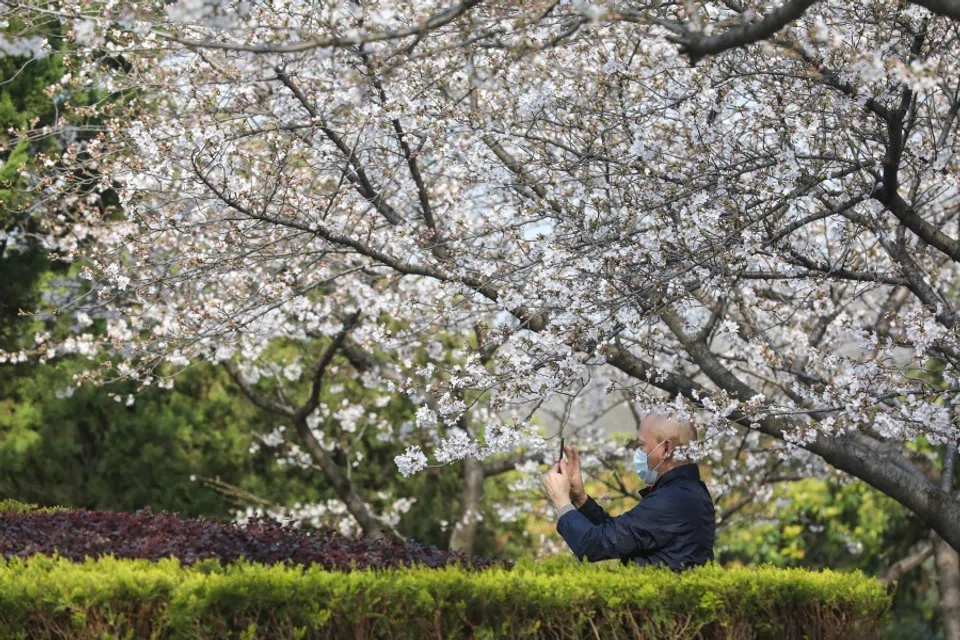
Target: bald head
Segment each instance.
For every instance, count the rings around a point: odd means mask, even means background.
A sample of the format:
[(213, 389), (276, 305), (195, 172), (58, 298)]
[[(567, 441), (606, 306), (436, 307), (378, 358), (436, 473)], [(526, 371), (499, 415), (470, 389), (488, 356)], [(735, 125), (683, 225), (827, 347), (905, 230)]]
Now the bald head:
[(685, 446), (696, 440), (696, 430), (693, 424), (688, 421), (681, 422), (667, 414), (650, 413), (641, 420), (640, 431), (647, 430), (660, 441), (668, 440), (673, 442), (677, 445)]
[(669, 414), (650, 413), (642, 419), (638, 431), (638, 439), (641, 447), (648, 456), (648, 463), (651, 468), (657, 467), (661, 475), (685, 462), (674, 459), (674, 452), (678, 446), (685, 446), (696, 440), (697, 435), (695, 426), (690, 421), (679, 421)]

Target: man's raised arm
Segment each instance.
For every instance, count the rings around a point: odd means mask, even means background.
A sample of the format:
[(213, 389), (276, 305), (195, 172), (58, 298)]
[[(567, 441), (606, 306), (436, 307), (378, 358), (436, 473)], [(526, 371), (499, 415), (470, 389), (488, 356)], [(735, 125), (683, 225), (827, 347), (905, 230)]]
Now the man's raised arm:
[(559, 462), (563, 473), (570, 481), (570, 498), (572, 505), (565, 505), (558, 510), (557, 516), (558, 520), (564, 515), (575, 508), (587, 518), (593, 525), (600, 525), (607, 521), (610, 517), (598, 503), (586, 494), (583, 481), (578, 448), (574, 446), (570, 448), (564, 447), (563, 449), (566, 459)]

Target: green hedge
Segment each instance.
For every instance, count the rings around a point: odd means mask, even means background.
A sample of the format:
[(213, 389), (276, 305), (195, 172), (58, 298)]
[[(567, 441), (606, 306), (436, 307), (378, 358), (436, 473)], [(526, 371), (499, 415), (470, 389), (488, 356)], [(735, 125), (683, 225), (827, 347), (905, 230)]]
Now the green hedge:
[(187, 569), (172, 560), (158, 562), (106, 558), (81, 564), (37, 555), (26, 562), (19, 559), (0, 561), (0, 638), (178, 638), (535, 638), (777, 638), (876, 638), (890, 601), (883, 584), (858, 573), (813, 572), (777, 568), (731, 569), (709, 566), (678, 575), (667, 571), (604, 565), (581, 565), (564, 558), (541, 564), (522, 562), (514, 569), (467, 572), (459, 568), (340, 573), (280, 566), (199, 564)]
[(8, 499), (0, 499), (0, 512), (8, 512), (24, 514), (29, 513), (48, 513), (66, 510), (66, 508), (58, 506), (46, 507), (34, 504), (21, 502), (16, 500)]

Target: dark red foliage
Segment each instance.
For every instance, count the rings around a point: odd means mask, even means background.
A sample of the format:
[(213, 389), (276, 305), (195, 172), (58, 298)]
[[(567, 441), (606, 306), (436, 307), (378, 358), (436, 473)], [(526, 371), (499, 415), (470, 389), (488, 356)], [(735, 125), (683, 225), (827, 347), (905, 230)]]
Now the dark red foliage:
[(203, 559), (216, 558), (225, 564), (243, 558), (253, 562), (268, 564), (280, 563), (319, 566), (329, 570), (350, 571), (352, 562), (359, 569), (395, 568), (417, 564), (433, 567), (455, 564), (478, 570), (498, 563), (486, 558), (468, 558), (462, 554), (421, 545), (413, 541), (376, 540), (368, 538), (353, 539), (344, 537), (332, 530), (308, 532), (268, 520), (255, 520), (242, 527), (235, 524), (209, 520), (187, 519), (171, 514), (145, 511), (122, 513), (76, 510), (50, 513), (18, 514), (0, 511), (0, 552), (5, 558), (56, 554), (73, 560), (110, 555), (120, 558), (138, 558), (156, 560), (173, 556), (188, 565)]

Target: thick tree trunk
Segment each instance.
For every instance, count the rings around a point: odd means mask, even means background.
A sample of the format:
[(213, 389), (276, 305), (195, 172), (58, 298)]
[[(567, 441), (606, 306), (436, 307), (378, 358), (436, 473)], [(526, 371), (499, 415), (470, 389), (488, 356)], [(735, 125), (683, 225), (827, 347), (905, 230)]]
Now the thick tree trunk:
[(472, 457), (468, 457), (463, 460), (463, 486), (461, 497), (460, 515), (451, 534), (449, 545), (451, 549), (470, 555), (474, 554), (481, 505), (483, 494), (484, 470), (481, 462)]
[[(933, 539), (935, 560), (939, 593), (939, 606), (944, 633), (944, 640), (960, 640), (960, 555), (956, 549), (949, 546), (938, 536), (934, 534)], [(947, 492), (953, 491), (953, 479), (957, 454), (957, 443), (950, 443), (945, 447), (944, 460), (941, 477), (941, 489)]]
[(939, 592), (939, 607), (944, 633), (944, 640), (960, 640), (960, 555), (938, 536), (934, 534), (934, 552)]
[(374, 538), (383, 538), (384, 534), (379, 522), (375, 519), (358, 493), (354, 490), (353, 486), (330, 456), (313, 435), (308, 426), (304, 420), (295, 418), (294, 423), (299, 436), (304, 443), (308, 452), (321, 469), (340, 499), (346, 505), (347, 509), (357, 521), (365, 535)]
[(261, 393), (245, 382), (239, 372), (228, 363), (223, 365), (241, 390), (255, 405), (292, 420), (297, 433), (305, 448), (322, 472), (350, 513), (358, 522), (364, 534), (374, 538), (384, 537), (383, 530), (351, 483), (313, 434), (307, 423), (307, 417), (315, 408), (319, 396), (320, 384), (326, 368), (336, 351), (341, 345), (349, 329), (356, 320), (356, 315), (352, 320), (348, 320), (343, 329), (325, 351), (314, 373), (314, 382), (310, 400), (303, 406), (298, 408), (284, 404)]

